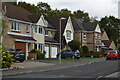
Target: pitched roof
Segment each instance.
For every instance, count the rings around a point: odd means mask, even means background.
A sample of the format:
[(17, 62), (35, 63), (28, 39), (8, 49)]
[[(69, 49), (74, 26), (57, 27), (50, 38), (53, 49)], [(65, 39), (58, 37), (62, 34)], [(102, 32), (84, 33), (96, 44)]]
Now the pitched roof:
[(112, 40), (102, 40), (102, 42), (103, 42), (105, 46), (109, 48), (112, 42)]
[(45, 36), (45, 42), (50, 42), (57, 43), (57, 41), (51, 37)]
[[(51, 17), (45, 17), (45, 18), (48, 22), (50, 24), (54, 27), (55, 27), (55, 28), (57, 31), (54, 38), (56, 40), (59, 42), (60, 30), (60, 18), (62, 17), (58, 16), (55, 16)], [(67, 21), (69, 17), (63, 17), (67, 19), (63, 20), (61, 20), (61, 35), (63, 35), (65, 28), (65, 27), (67, 23)], [(63, 40), (62, 39), (62, 41), (63, 41)]]
[(31, 21), (33, 23), (37, 23), (41, 16), (40, 14), (31, 14), (33, 15), (28, 15), (28, 17)]
[(91, 22), (87, 23), (83, 23), (83, 25), (86, 31), (94, 31), (96, 29), (97, 23), (94, 23)]
[(78, 19), (74, 18), (72, 18), (72, 23), (75, 31), (81, 30), (88, 31), (95, 31), (97, 24), (98, 23), (88, 22), (89, 23), (82, 22)]
[(23, 8), (16, 6), (15, 6), (11, 4), (6, 3), (2, 3), (2, 9), (4, 10), (5, 5), (6, 7), (6, 16), (9, 18), (16, 19), (24, 21), (31, 22), (31, 21), (28, 17), (28, 15), (32, 15), (32, 13), (30, 13), (26, 10)]

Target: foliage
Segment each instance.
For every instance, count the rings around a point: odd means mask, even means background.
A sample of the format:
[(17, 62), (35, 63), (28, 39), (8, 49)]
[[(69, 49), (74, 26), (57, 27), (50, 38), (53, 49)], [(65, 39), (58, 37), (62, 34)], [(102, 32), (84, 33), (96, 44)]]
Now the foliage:
[(83, 46), (82, 49), (83, 49), (83, 53), (87, 53), (89, 50), (90, 49), (86, 46)]
[(83, 22), (90, 22), (89, 14), (83, 11), (79, 10), (73, 12), (73, 16), (79, 19)]
[(4, 68), (11, 67), (11, 66), (13, 62), (12, 56), (10, 52), (6, 51), (8, 50), (4, 48), (6, 47), (2, 47), (2, 68)]
[(103, 28), (106, 32), (108, 36), (110, 39), (111, 41), (112, 39), (115, 43), (116, 45), (117, 43), (117, 38), (119, 37), (118, 32), (118, 27), (120, 24), (120, 20), (116, 18), (113, 16), (108, 16), (110, 17), (105, 16), (105, 17), (101, 19), (100, 24), (101, 28)]
[(80, 42), (76, 40), (72, 40), (72, 41), (68, 43), (68, 47), (69, 45), (73, 52), (74, 51), (81, 49), (80, 48)]
[(36, 53), (37, 55), (37, 59), (44, 59), (45, 57), (45, 53), (43, 53), (39, 50), (35, 49), (33, 49), (32, 48), (31, 53)]

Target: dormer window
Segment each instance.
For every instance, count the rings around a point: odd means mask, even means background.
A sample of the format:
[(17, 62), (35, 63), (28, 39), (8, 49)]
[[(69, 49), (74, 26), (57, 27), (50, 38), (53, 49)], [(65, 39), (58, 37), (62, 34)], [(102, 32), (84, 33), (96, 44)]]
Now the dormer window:
[(71, 39), (71, 31), (66, 31), (66, 35), (67, 39)]
[(12, 20), (12, 24), (11, 29), (14, 31), (20, 31), (20, 29), (19, 22), (13, 21)]
[(84, 39), (86, 39), (86, 33), (84, 33), (83, 36)]

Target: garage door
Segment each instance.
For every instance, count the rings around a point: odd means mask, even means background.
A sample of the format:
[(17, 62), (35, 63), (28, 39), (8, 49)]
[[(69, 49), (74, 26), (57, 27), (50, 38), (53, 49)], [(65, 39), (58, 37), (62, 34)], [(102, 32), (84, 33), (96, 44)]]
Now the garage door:
[(56, 57), (57, 53), (57, 47), (52, 47), (51, 50), (51, 58), (58, 58)]
[(49, 46), (45, 46), (45, 52), (46, 50), (45, 58), (49, 58)]
[(23, 52), (26, 53), (26, 43), (20, 42), (15, 42), (15, 49), (22, 49)]

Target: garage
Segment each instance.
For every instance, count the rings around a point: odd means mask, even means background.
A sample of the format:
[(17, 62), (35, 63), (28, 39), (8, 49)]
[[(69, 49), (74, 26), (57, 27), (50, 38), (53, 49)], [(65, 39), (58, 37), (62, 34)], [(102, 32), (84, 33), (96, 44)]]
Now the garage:
[(49, 58), (49, 46), (47, 45), (45, 45), (45, 52), (46, 50), (45, 58)]
[(22, 50), (26, 55), (26, 43), (24, 42), (17, 42), (16, 40), (15, 45), (15, 49), (22, 49)]
[(57, 46), (52, 46), (51, 51), (51, 58), (58, 58), (56, 57), (57, 53)]

